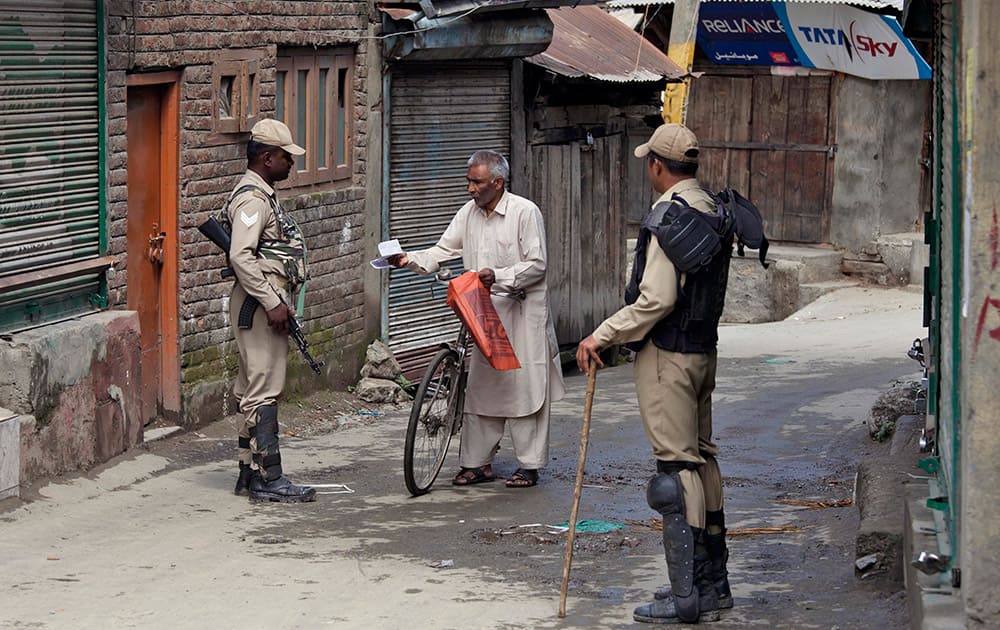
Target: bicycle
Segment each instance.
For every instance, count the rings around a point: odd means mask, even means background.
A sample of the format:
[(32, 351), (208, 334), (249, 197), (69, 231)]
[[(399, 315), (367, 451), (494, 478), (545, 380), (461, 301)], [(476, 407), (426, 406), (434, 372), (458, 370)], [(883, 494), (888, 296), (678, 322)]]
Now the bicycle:
[[(444, 344), (431, 360), (416, 391), (407, 428), (404, 449), (404, 478), (407, 489), (413, 496), (420, 496), (429, 492), (443, 465), (451, 440), (461, 429), (468, 372), (466, 363), (471, 343), (471, 334), (463, 323), (454, 342)], [(524, 299), (524, 291), (508, 292), (490, 290), (492, 295), (514, 299)], [(436, 283), (447, 285), (453, 276), (447, 269), (435, 275)]]

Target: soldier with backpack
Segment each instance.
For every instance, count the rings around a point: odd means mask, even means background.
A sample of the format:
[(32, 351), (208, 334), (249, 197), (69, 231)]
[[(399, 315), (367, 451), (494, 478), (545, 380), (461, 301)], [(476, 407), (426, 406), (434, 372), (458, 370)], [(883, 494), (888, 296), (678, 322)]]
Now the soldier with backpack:
[(284, 388), (287, 362), (289, 325), (294, 313), (289, 306), (292, 296), (305, 280), (303, 236), (297, 223), (280, 207), (273, 184), (288, 178), (295, 157), (306, 152), (294, 142), (290, 130), (280, 121), (265, 118), (254, 125), (246, 148), (248, 168), (228, 199), (219, 220), (231, 231), (229, 261), (236, 278), (230, 298), (230, 317), (239, 353), (239, 373), (234, 389), (244, 421), (239, 432), (239, 474), (235, 489), (237, 495), (249, 494), (252, 501), (302, 502), (315, 500), (315, 489), (294, 484), (283, 475), (278, 439), (278, 400)]
[(627, 343), (636, 353), (634, 375), (640, 412), (656, 461), (657, 474), (647, 484), (647, 502), (663, 516), (663, 541), (670, 587), (658, 591), (653, 602), (634, 609), (634, 620), (653, 623), (691, 623), (719, 620), (719, 609), (733, 606), (726, 570), (727, 557), (721, 473), (716, 458), (719, 449), (712, 441), (711, 399), (716, 377), (718, 324), (723, 308), (731, 250), (741, 222), (762, 231), (757, 211), (732, 210), (703, 188), (695, 177), (699, 160), (698, 140), (692, 131), (679, 123), (658, 126), (648, 141), (634, 149), (635, 157), (646, 159), (647, 177), (660, 198), (644, 219), (637, 243), (632, 275), (626, 291), (626, 306), (612, 315), (579, 344), (576, 356), (579, 368), (586, 373), (592, 360), (603, 367), (598, 352), (609, 345)]

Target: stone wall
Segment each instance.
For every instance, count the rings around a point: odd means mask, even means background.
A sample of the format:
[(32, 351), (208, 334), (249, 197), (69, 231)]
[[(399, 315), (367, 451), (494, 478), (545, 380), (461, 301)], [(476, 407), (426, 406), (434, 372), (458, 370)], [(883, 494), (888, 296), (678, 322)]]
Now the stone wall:
[(922, 132), (928, 105), (929, 81), (874, 81), (847, 75), (840, 84), (837, 109), (837, 148), (831, 219), (831, 244), (851, 252), (859, 252), (885, 234), (922, 232), (924, 208), (920, 206)]
[(236, 357), (227, 315), (230, 284), (218, 276), (223, 257), (195, 228), (218, 209), (246, 168), (245, 149), (248, 133), (215, 133), (212, 126), (212, 62), (237, 49), (249, 49), (258, 57), (259, 116), (274, 117), (277, 55), (281, 47), (346, 47), (355, 51), (354, 84), (350, 92), (354, 122), (353, 169), (349, 181), (291, 190), (279, 183), (278, 198), (302, 226), (308, 246), (310, 277), (305, 310), (300, 315), (314, 355), (327, 361), (325, 378), (316, 378), (296, 356), (290, 356), (289, 388), (304, 390), (354, 381), (372, 330), (366, 319), (363, 276), (368, 165), (368, 58), (374, 47), (369, 4), (363, 1), (257, 2), (218, 2), (214, 0), (163, 0), (155, 2), (107, 2), (107, 24), (108, 202), (109, 253), (117, 257), (116, 272), (109, 277), (109, 303), (116, 309), (127, 304), (126, 244), (127, 196), (126, 113), (127, 77), (131, 74), (170, 70), (181, 72), (178, 192), (179, 325), (184, 423), (192, 426), (233, 410), (225, 397), (236, 374)]
[(140, 400), (140, 345), (138, 316), (132, 311), (109, 311), (19, 333), (9, 341), (0, 342), (0, 365), (4, 366), (0, 380), (0, 398), (5, 408), (20, 416), (20, 484), (24, 485), (45, 476), (90, 468), (142, 442), (143, 422)]

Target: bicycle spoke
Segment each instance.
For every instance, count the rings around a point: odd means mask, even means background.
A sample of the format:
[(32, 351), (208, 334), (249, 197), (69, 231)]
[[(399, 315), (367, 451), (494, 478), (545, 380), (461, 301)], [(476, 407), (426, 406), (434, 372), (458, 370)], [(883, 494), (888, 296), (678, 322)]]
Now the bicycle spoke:
[(427, 491), (436, 478), (445, 458), (455, 424), (460, 373), (456, 354), (449, 350), (442, 350), (432, 361), (417, 393), (408, 427), (404, 456), (404, 470), (407, 487), (412, 494), (421, 494)]

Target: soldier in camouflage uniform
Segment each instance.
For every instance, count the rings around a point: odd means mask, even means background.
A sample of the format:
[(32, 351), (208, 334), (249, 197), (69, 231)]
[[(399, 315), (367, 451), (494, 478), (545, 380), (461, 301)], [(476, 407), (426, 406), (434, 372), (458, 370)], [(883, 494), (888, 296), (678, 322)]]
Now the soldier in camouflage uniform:
[(300, 228), (277, 202), (274, 184), (287, 178), (294, 163), (294, 156), (304, 154), (305, 150), (295, 144), (287, 126), (276, 120), (264, 119), (253, 126), (247, 148), (248, 169), (231, 194), (220, 219), (231, 229), (230, 264), (236, 276), (230, 299), (230, 316), (239, 353), (239, 375), (234, 389), (244, 421), (238, 437), (240, 471), (235, 490), (236, 495), (248, 494), (252, 501), (298, 502), (315, 500), (315, 489), (296, 485), (283, 476), (278, 440), (277, 400), (284, 388), (287, 364), (289, 319), (294, 313), (288, 306), (295, 291), (305, 280), (304, 247)]

